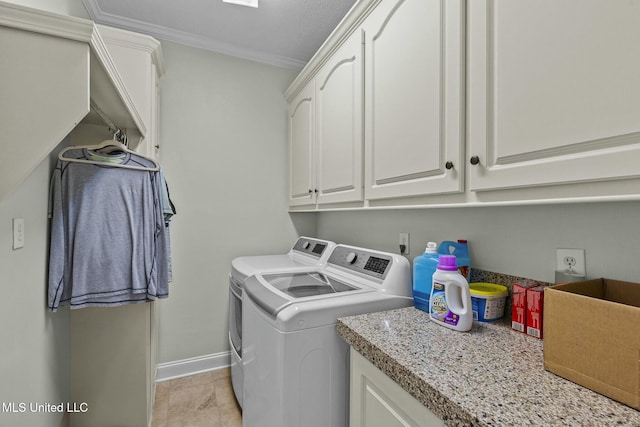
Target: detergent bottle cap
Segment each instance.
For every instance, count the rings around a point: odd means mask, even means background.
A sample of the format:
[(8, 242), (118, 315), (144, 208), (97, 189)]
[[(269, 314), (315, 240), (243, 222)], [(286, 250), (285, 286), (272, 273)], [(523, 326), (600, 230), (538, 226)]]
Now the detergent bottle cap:
[(437, 269), (445, 271), (457, 271), (456, 260), (456, 259), (455, 255), (441, 255), (439, 258), (439, 262), (437, 268)]
[(438, 249), (438, 244), (435, 242), (428, 242), (427, 246), (425, 250), (425, 253), (437, 253)]

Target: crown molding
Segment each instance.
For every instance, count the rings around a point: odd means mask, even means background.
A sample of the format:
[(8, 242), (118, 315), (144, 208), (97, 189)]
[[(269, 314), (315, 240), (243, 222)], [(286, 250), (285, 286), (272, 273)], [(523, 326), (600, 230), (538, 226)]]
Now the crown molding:
[(158, 78), (165, 73), (164, 58), (162, 53), (161, 44), (157, 39), (148, 35), (100, 24), (95, 24), (103, 39), (110, 44), (116, 45), (127, 48), (131, 48), (147, 52), (151, 55), (152, 61), (156, 66)]
[(110, 14), (102, 11), (95, 0), (82, 0), (92, 20), (102, 24), (150, 35), (159, 39), (236, 57), (292, 70), (299, 71), (305, 66), (306, 62), (276, 55), (266, 54), (256, 50), (240, 48), (227, 43), (218, 42), (208, 37), (200, 36), (154, 24), (147, 23), (142, 21)]
[(0, 1), (0, 25), (32, 32), (44, 34), (84, 42), (89, 42), (92, 38), (94, 30), (94, 26), (92, 22), (88, 20), (34, 9), (16, 4), (3, 2)]
[(285, 97), (289, 103), (318, 72), (332, 54), (352, 35), (371, 12), (383, 0), (358, 0), (353, 6), (320, 47), (313, 56), (303, 68), (285, 92)]

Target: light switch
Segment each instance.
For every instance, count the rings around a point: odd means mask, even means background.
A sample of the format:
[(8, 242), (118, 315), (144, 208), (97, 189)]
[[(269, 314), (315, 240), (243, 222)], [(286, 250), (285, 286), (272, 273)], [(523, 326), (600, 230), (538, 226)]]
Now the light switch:
[(23, 218), (13, 218), (13, 251), (24, 247), (24, 240), (25, 226)]

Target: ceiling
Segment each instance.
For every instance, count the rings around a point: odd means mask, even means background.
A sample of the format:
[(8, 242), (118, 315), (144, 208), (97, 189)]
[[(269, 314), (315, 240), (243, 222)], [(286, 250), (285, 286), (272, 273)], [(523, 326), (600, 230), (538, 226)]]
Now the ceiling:
[(299, 70), (305, 65), (357, 0), (259, 0), (259, 8), (254, 8), (225, 3), (219, 0), (83, 0), (91, 18), (98, 23), (151, 35), (156, 38), (295, 70)]

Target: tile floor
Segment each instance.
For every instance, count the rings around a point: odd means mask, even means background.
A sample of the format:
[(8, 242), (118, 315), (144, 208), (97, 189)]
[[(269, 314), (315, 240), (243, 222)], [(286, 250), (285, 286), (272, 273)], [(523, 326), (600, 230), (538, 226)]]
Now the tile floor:
[(152, 427), (242, 427), (241, 410), (235, 399), (231, 383), (230, 370), (229, 368), (157, 383), (155, 400), (152, 421)]

